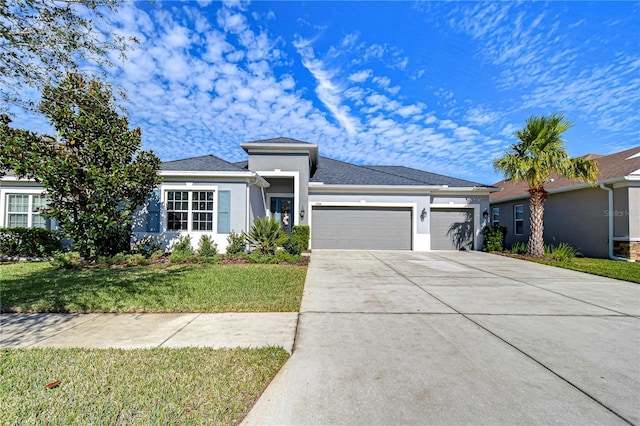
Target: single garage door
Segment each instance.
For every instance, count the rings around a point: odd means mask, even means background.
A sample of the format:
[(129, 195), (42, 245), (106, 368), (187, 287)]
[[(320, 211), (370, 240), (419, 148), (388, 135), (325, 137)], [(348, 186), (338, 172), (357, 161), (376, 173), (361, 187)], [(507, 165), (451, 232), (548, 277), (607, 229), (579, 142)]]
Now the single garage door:
[(389, 250), (411, 250), (412, 244), (412, 213), (410, 208), (362, 207), (345, 207), (315, 206), (312, 212), (312, 249)]
[(439, 208), (432, 208), (431, 213), (430, 227), (431, 233), (431, 250), (473, 250), (473, 239), (474, 230), (473, 209)]

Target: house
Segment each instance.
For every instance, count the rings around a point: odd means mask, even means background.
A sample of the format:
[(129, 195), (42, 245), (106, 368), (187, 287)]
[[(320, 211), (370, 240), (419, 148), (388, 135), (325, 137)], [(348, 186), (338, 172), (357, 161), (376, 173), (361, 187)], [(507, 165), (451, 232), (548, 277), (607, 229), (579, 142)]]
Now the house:
[[(553, 176), (545, 184), (545, 188), (549, 193), (549, 197), (544, 204), (544, 230), (545, 244), (569, 243), (587, 257), (610, 258), (640, 261), (640, 145), (633, 148), (606, 156), (590, 154), (584, 157), (596, 161), (599, 168), (597, 187), (591, 187), (587, 184), (568, 180), (563, 177)], [(529, 196), (526, 182), (499, 181), (493, 185), (503, 189), (490, 195), (491, 207), (491, 222), (507, 227), (506, 246), (510, 246), (517, 242), (528, 242), (530, 225)]]
[[(480, 230), (484, 224), (484, 214), (489, 210), (489, 194), (498, 188), (401, 166), (361, 166), (319, 156), (318, 145), (287, 138), (276, 138), (247, 142), (240, 145), (248, 156), (247, 161), (232, 163), (212, 155), (165, 162), (160, 172), (162, 183), (136, 217), (133, 231), (138, 237), (151, 236), (160, 237), (166, 247), (180, 235), (189, 234), (194, 245), (204, 233), (217, 243), (219, 250), (225, 250), (229, 233), (246, 231), (256, 217), (274, 216), (288, 232), (294, 225), (309, 225), (311, 229), (311, 249), (460, 250), (479, 250), (482, 246)], [(15, 225), (17, 209), (27, 218), (19, 223), (29, 226), (42, 226), (37, 213), (35, 196), (43, 191), (35, 183), (7, 177), (0, 184), (0, 209), (3, 213), (0, 226)], [(18, 197), (22, 203), (20, 208), (16, 207)]]

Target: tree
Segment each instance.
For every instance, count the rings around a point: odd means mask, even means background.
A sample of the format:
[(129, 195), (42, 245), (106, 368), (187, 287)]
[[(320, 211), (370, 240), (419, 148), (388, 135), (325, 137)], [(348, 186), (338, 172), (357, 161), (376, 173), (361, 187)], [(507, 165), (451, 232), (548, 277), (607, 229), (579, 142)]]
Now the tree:
[[(31, 110), (33, 105), (25, 104), (20, 95), (25, 85), (41, 90), (45, 86), (54, 84), (64, 78), (67, 73), (78, 73), (79, 65), (84, 62), (101, 67), (111, 65), (107, 52), (116, 51), (123, 55), (130, 42), (137, 42), (134, 38), (116, 35), (105, 21), (106, 15), (110, 12), (115, 12), (123, 0), (0, 0), (0, 97), (4, 102), (17, 104)], [(102, 21), (104, 30), (100, 31), (95, 21)]]
[(139, 128), (130, 131), (127, 118), (117, 114), (110, 90), (97, 80), (86, 80), (80, 75), (70, 75), (57, 86), (45, 88), (40, 109), (58, 133), (56, 137), (40, 136), (28, 131), (12, 129), (6, 115), (0, 121), (0, 153), (4, 163), (19, 177), (30, 177), (43, 184), (50, 200), (45, 216), (56, 219), (61, 229), (71, 239), (83, 258), (88, 258), (94, 255), (112, 255), (129, 249), (133, 215), (136, 209), (144, 204), (151, 191), (161, 182), (157, 172), (162, 162), (152, 151), (141, 151), (141, 132)]
[(525, 127), (516, 133), (519, 142), (512, 145), (504, 155), (494, 161), (494, 168), (504, 174), (506, 178), (514, 182), (526, 181), (529, 187), (531, 220), (528, 253), (533, 256), (544, 256), (543, 222), (544, 202), (549, 195), (543, 186), (553, 172), (567, 178), (595, 185), (598, 171), (597, 166), (593, 161), (580, 158), (571, 159), (566, 149), (562, 134), (572, 126), (562, 114), (554, 114), (550, 116), (533, 116), (527, 119)]

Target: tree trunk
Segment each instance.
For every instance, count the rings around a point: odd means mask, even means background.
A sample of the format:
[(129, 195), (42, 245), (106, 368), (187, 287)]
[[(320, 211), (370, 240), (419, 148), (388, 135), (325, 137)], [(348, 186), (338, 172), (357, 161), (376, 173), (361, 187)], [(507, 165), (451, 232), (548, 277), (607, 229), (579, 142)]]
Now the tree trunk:
[(541, 257), (544, 255), (544, 240), (543, 236), (544, 224), (543, 220), (544, 208), (543, 204), (547, 197), (547, 191), (542, 187), (538, 188), (533, 188), (529, 190), (530, 196), (530, 231), (528, 247), (528, 254), (532, 256)]

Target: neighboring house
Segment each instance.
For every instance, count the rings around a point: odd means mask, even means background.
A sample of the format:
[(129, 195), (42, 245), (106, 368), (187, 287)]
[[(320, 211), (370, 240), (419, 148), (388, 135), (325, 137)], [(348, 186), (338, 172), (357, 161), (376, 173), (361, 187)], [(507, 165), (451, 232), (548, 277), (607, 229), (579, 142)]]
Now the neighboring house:
[[(628, 150), (605, 156), (590, 154), (584, 158), (596, 160), (599, 170), (597, 186), (592, 188), (587, 184), (568, 180), (562, 177), (553, 176), (545, 184), (545, 188), (549, 193), (549, 197), (544, 204), (544, 231), (545, 243), (556, 245), (562, 242), (569, 243), (585, 256), (602, 258), (613, 257), (635, 260), (640, 260), (640, 146)], [(491, 214), (490, 221), (507, 227), (506, 246), (511, 246), (515, 242), (528, 242), (530, 225), (529, 196), (526, 181), (515, 184), (510, 181), (500, 181), (493, 185), (503, 190), (490, 194)]]
[[(160, 172), (163, 182), (136, 217), (134, 231), (139, 238), (148, 235), (161, 237), (164, 246), (170, 245), (180, 235), (189, 234), (195, 246), (202, 234), (211, 236), (222, 252), (226, 249), (228, 233), (246, 231), (256, 217), (274, 216), (288, 232), (294, 225), (309, 225), (311, 229), (311, 249), (458, 250), (479, 250), (482, 246), (480, 230), (484, 224), (483, 214), (489, 210), (489, 194), (498, 188), (400, 166), (360, 166), (318, 156), (318, 145), (287, 138), (275, 138), (244, 143), (240, 145), (248, 154), (248, 161), (232, 163), (211, 155), (164, 162)], [(17, 196), (29, 197), (43, 192), (34, 182), (12, 179), (0, 181), (0, 209), (3, 213), (0, 226), (16, 223), (11, 212)], [(41, 222), (27, 217), (27, 226), (37, 226)], [(30, 212), (33, 204), (28, 204), (26, 211)]]

